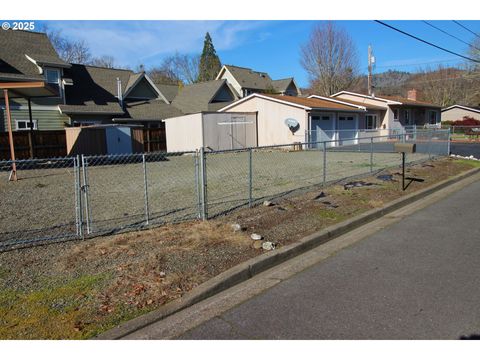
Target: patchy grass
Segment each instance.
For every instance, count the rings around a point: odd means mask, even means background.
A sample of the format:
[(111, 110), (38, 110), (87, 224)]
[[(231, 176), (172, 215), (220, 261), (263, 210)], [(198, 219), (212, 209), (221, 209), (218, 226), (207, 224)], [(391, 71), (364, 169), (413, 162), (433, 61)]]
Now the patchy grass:
[[(0, 339), (80, 339), (89, 338), (120, 323), (157, 308), (180, 297), (198, 285), (239, 263), (263, 253), (262, 249), (254, 249), (250, 234), (256, 232), (281, 247), (319, 230), (371, 209), (380, 207), (388, 202), (479, 165), (478, 161), (443, 159), (409, 167), (407, 175), (424, 178), (425, 183), (414, 183), (404, 193), (400, 188), (399, 167), (388, 171), (395, 181), (382, 181), (373, 176), (366, 176), (361, 179), (374, 185), (345, 190), (342, 181), (324, 188), (320, 187), (281, 198), (273, 199), (274, 205), (268, 207), (260, 205), (250, 209), (245, 208), (207, 222), (194, 221), (135, 232), (11, 251), (0, 254)], [(239, 223), (245, 231), (233, 232), (231, 223)], [(317, 197), (322, 190), (325, 196)]]
[(479, 168), (480, 166), (480, 161), (475, 160), (463, 159), (457, 159), (456, 161), (460, 164), (464, 164), (469, 166), (473, 168)]

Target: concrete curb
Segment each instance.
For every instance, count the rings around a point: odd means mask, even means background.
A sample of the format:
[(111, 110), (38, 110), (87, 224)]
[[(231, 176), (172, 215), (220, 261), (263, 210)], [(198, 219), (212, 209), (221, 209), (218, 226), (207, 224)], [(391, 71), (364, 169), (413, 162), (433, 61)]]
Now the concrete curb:
[(352, 230), (412, 203), (448, 186), (480, 172), (480, 168), (475, 168), (416, 192), (393, 201), (381, 208), (371, 210), (340, 223), (331, 226), (289, 245), (261, 255), (235, 266), (193, 289), (183, 297), (163, 306), (158, 309), (128, 321), (95, 337), (94, 339), (107, 340), (119, 339), (151, 324), (199, 302), (220, 292), (249, 279), (254, 276), (285, 261), (290, 259)]

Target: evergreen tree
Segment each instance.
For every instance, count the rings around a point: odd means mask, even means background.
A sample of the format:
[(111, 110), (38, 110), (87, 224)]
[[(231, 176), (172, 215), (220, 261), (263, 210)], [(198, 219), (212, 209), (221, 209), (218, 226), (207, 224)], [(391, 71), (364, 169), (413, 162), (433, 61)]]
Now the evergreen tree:
[(215, 50), (210, 34), (207, 32), (205, 37), (203, 50), (201, 56), (200, 60), (199, 67), (198, 81), (207, 81), (214, 80), (221, 69), (221, 63), (219, 58)]

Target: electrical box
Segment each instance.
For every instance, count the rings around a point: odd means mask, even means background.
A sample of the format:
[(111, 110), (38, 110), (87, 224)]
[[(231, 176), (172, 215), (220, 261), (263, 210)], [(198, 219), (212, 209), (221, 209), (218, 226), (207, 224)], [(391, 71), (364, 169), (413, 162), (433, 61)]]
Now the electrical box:
[(395, 152), (404, 153), (415, 153), (416, 151), (416, 144), (412, 143), (396, 143), (395, 142), (394, 147)]

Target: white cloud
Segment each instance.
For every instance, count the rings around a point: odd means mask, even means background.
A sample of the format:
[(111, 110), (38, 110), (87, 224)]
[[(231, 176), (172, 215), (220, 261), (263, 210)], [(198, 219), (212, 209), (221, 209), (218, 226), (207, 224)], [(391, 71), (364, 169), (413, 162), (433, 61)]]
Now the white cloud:
[(268, 38), (268, 33), (261, 31), (259, 36), (252, 36), (268, 23), (260, 21), (55, 21), (47, 23), (49, 27), (61, 30), (63, 34), (69, 38), (83, 40), (87, 42), (94, 56), (109, 55), (113, 56), (120, 64), (133, 66), (141, 63), (148, 65), (159, 61), (162, 56), (176, 52), (197, 53), (201, 52), (205, 33), (209, 31), (213, 39), (216, 50), (221, 51), (232, 49), (240, 46), (250, 41), (263, 41)]

